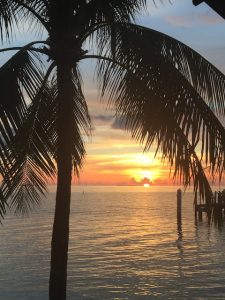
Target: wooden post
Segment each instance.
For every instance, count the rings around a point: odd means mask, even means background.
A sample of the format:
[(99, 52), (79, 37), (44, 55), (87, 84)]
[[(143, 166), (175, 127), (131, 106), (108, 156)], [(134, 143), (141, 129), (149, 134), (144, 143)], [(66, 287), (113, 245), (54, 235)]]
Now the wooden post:
[(177, 192), (177, 222), (180, 223), (181, 223), (182, 207), (182, 193), (181, 189), (178, 189)]
[(222, 217), (222, 192), (219, 192), (218, 195), (218, 219), (220, 219), (221, 221)]
[(223, 190), (222, 193), (222, 210), (224, 216), (225, 214), (225, 190)]
[(194, 204), (195, 216), (195, 220), (197, 220), (197, 213), (198, 215), (197, 205), (198, 201), (197, 200), (197, 196), (195, 193)]

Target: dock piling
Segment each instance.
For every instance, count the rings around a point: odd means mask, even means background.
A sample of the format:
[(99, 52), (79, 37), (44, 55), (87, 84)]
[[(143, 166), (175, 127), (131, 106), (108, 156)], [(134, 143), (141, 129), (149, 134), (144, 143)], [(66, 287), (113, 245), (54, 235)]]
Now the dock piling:
[(212, 196), (212, 200), (211, 204), (202, 203), (198, 204), (197, 197), (194, 201), (195, 215), (195, 219), (197, 219), (197, 215), (200, 221), (202, 220), (202, 216), (203, 212), (205, 212), (209, 215), (207, 216), (211, 216), (211, 213), (213, 213), (213, 219), (216, 221), (220, 222), (225, 214), (225, 190), (221, 191), (215, 191), (213, 195)]
[(181, 189), (178, 189), (177, 192), (177, 222), (179, 223), (181, 222), (182, 210), (182, 193)]

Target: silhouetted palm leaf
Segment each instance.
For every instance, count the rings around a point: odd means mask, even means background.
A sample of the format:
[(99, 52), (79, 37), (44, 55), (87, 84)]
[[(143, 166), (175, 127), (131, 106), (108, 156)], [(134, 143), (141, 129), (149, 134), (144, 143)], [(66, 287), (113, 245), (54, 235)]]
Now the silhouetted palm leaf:
[[(216, 113), (221, 114), (224, 110), (224, 98), (222, 98), (224, 91), (225, 77), (198, 54), (186, 46), (165, 35), (145, 28), (119, 24), (116, 34), (117, 38), (117, 47), (113, 56), (110, 50), (111, 45), (100, 49), (100, 60), (98, 68), (98, 73), (103, 95), (107, 88), (110, 92), (109, 96), (111, 103), (116, 105), (117, 113), (134, 138), (145, 144), (147, 149), (155, 143), (162, 152), (164, 158), (167, 158), (172, 166), (176, 161), (175, 174), (179, 176), (184, 172), (184, 184), (190, 183), (189, 178), (199, 176), (195, 171), (191, 176), (192, 169), (185, 159), (179, 159), (180, 152), (179, 148), (182, 144), (176, 129), (176, 125), (191, 142), (191, 146), (194, 150), (198, 146), (203, 163), (210, 166), (210, 171), (213, 176), (216, 172), (221, 177), (224, 170), (225, 138), (225, 132), (223, 127), (211, 110), (212, 107)], [(201, 195), (205, 195), (202, 188)], [(148, 115), (144, 117), (147, 111)]]
[(4, 41), (5, 37), (7, 39), (9, 39), (12, 34), (12, 30), (15, 25), (16, 25), (18, 20), (17, 19), (15, 8), (15, 3), (12, 2), (14, 1), (4, 0), (2, 1), (0, 1), (0, 31), (1, 41)]
[[(6, 208), (7, 204), (1, 190), (1, 187), (0, 190), (0, 215), (1, 219), (2, 219), (3, 219), (5, 214), (6, 214)], [(1, 221), (0, 219), (0, 224), (1, 222)]]
[(48, 118), (52, 112), (49, 104), (47, 92), (42, 91), (34, 100), (28, 111), (27, 115), (19, 129), (17, 130), (8, 147), (10, 166), (4, 177), (5, 177), (5, 181), (3, 181), (2, 191), (6, 199), (10, 197), (10, 206), (14, 208), (16, 212), (20, 212), (27, 213), (32, 206), (39, 203), (40, 195), (44, 194), (49, 177), (50, 179), (55, 173), (55, 166), (52, 158), (52, 154), (54, 150), (52, 143), (51, 138), (47, 129)]
[[(74, 66), (73, 73), (73, 106), (72, 139), (73, 137), (72, 146), (72, 159), (73, 163), (74, 171), (78, 176), (79, 170), (82, 166), (85, 153), (85, 148), (83, 138), (83, 136), (89, 136), (91, 132), (91, 122), (88, 110), (87, 104), (83, 95), (81, 84), (81, 79), (78, 68)], [(51, 90), (51, 95), (52, 103), (48, 105), (51, 107), (51, 112), (49, 113), (47, 126), (51, 136), (53, 143), (53, 148), (56, 150), (53, 154), (54, 159), (57, 161), (58, 136), (57, 131), (57, 112), (58, 108), (57, 97), (57, 86), (55, 80), (53, 80), (50, 90)]]
[[(33, 100), (28, 110), (27, 116), (23, 123), (17, 131), (8, 146), (7, 152), (9, 155), (10, 167), (4, 176), (5, 180), (2, 187), (3, 194), (5, 199), (10, 198), (9, 205), (17, 212), (28, 213), (30, 209), (39, 203), (41, 196), (45, 194), (47, 183), (52, 176), (55, 176), (56, 170), (55, 164), (53, 158), (57, 160), (57, 111), (57, 88), (53, 81), (52, 86), (41, 86), (42, 90)], [(87, 109), (80, 86), (79, 77), (77, 72), (74, 68), (74, 108), (73, 113), (74, 117), (73, 126), (73, 146), (72, 153), (74, 170), (78, 175), (85, 153), (84, 145), (82, 136), (82, 132), (89, 133), (90, 129), (90, 119)]]
[[(0, 159), (3, 165), (7, 167), (7, 159), (9, 159), (8, 154), (7, 147), (17, 130), (22, 124), (27, 112), (27, 102), (34, 97), (41, 84), (42, 77), (36, 63), (36, 58), (31, 55), (26, 51), (21, 51), (16, 54), (0, 68), (1, 95), (0, 96), (0, 116), (1, 120), (0, 127), (0, 144), (1, 148), (0, 155)], [(3, 176), (4, 170), (3, 166), (0, 171)], [(26, 95), (26, 102), (25, 100), (24, 95)]]

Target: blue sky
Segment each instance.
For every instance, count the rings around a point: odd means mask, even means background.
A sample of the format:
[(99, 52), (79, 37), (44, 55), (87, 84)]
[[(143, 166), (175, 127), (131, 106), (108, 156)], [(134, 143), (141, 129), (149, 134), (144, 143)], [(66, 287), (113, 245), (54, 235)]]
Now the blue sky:
[(148, 0), (148, 13), (143, 13), (143, 17), (139, 18), (139, 22), (144, 26), (152, 28), (167, 34), (185, 43), (200, 53), (219, 68), (225, 71), (225, 20), (216, 13), (207, 5), (203, 3), (196, 7), (192, 5), (192, 0), (171, 0), (172, 4), (170, 4), (168, 0), (164, 0), (162, 5), (159, 0), (156, 9), (151, 0)]

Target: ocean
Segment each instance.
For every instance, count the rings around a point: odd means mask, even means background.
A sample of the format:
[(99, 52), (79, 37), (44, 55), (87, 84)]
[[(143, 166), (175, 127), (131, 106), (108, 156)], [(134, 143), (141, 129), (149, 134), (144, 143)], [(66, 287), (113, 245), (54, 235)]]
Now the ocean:
[[(68, 267), (68, 299), (94, 299), (98, 300), (111, 299), (117, 300), (134, 299), (225, 299), (225, 231), (223, 225), (209, 225), (204, 217), (201, 222), (195, 222), (193, 208), (193, 192), (186, 192), (183, 198), (182, 225), (177, 227), (176, 210), (176, 187), (101, 187), (79, 186), (73, 187), (70, 226), (69, 258)], [(54, 187), (50, 187), (50, 192), (39, 209), (31, 213), (29, 217), (25, 217), (9, 215), (0, 227), (0, 300), (48, 300), (48, 284), (51, 234), (54, 210)]]

